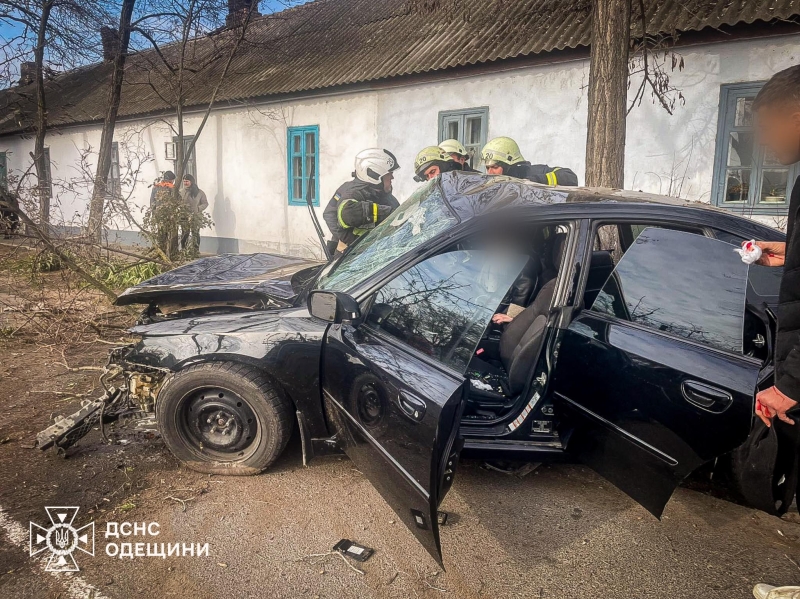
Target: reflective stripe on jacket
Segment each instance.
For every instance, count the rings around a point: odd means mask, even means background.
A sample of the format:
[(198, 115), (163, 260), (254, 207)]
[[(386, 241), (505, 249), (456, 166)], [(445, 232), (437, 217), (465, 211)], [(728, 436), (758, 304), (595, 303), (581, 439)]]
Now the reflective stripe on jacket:
[(577, 176), (571, 169), (562, 167), (551, 167), (545, 164), (537, 164), (533, 165), (526, 161), (518, 163), (504, 169), (504, 174), (510, 176), (548, 185), (577, 186), (578, 182)]

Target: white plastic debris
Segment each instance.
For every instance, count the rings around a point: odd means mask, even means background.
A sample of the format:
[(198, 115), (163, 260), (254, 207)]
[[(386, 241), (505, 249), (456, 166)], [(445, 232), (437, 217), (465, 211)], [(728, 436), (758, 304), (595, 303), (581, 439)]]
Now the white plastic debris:
[(473, 387), (479, 390), (488, 391), (492, 391), (493, 387), (489, 384), (479, 380), (471, 379), (470, 382)]
[(762, 255), (762, 249), (756, 244), (755, 240), (751, 240), (744, 243), (742, 247), (733, 249), (741, 256), (743, 262), (749, 265), (758, 261)]

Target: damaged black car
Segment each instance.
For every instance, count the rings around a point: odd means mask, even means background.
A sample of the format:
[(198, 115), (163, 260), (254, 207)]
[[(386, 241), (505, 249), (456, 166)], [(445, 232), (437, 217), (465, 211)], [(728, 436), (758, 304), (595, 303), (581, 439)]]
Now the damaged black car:
[[(436, 509), (451, 486), (461, 457), (520, 462), (580, 459), (659, 517), (676, 486), (691, 472), (740, 446), (750, 434), (755, 392), (772, 383), (771, 361), (780, 270), (744, 264), (734, 249), (747, 239), (783, 241), (782, 232), (705, 205), (632, 192), (548, 187), (504, 177), (454, 172), (433, 179), (335, 261), (322, 263), (266, 254), (217, 256), (196, 261), (125, 291), (117, 303), (146, 306), (132, 333), (140, 339), (135, 345), (114, 350), (108, 363), (105, 400), (84, 409), (112, 412), (122, 399), (154, 417), (170, 451), (189, 468), (216, 474), (253, 474), (265, 470), (282, 453), (297, 422), (305, 463), (316, 455), (342, 451), (350, 457), (437, 561), (442, 560)], [(44, 435), (43, 442), (57, 443), (76, 422)]]

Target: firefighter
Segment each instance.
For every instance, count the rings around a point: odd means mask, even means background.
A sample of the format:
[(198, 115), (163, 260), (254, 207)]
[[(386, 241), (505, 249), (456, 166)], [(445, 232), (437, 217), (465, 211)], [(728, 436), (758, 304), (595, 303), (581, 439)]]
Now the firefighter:
[(335, 256), (339, 255), (360, 236), (390, 215), (400, 205), (392, 194), (393, 172), (399, 168), (396, 157), (386, 149), (373, 148), (360, 151), (355, 158), (354, 178), (340, 186), (324, 210), (323, 217), (333, 236), (329, 246)]
[(455, 139), (448, 139), (441, 142), (439, 146), (445, 153), (449, 155), (452, 160), (461, 165), (461, 170), (468, 172), (479, 172), (468, 163), (470, 156), (464, 145)]
[(506, 137), (500, 137), (490, 140), (484, 147), (480, 155), (487, 169), (487, 173), (497, 175), (501, 174), (548, 185), (555, 185), (578, 186), (578, 181), (576, 174), (569, 168), (553, 167), (543, 164), (532, 164), (524, 159), (517, 144), (513, 139)]
[(422, 149), (417, 155), (414, 162), (415, 181), (422, 182), (433, 178), (443, 173), (455, 170), (462, 170), (462, 165), (451, 157), (438, 146), (429, 146)]

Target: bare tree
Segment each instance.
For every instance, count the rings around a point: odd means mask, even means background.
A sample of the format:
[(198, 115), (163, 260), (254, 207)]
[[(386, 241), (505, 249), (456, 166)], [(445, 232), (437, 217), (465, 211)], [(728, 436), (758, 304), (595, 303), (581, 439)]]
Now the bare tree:
[[(186, 162), (215, 105), (220, 91), (227, 79), (231, 65), (241, 46), (252, 17), (257, 15), (258, 0), (239, 0), (240, 7), (237, 14), (227, 13), (229, 2), (225, 0), (149, 0), (151, 13), (140, 18), (134, 23), (133, 31), (147, 41), (151, 50), (141, 56), (135, 68), (146, 71), (147, 84), (155, 94), (175, 114), (162, 119), (173, 132), (176, 143), (175, 173), (178, 179), (185, 173)], [(189, 146), (184, 148), (186, 108), (195, 104), (189, 100), (193, 87), (199, 84), (212, 91), (209, 100), (202, 102), (206, 107), (198, 129), (193, 133)]]
[[(187, 170), (187, 163), (228, 78), (231, 67), (239, 53), (252, 18), (257, 15), (257, 0), (151, 0), (148, 6), (150, 12), (133, 22), (132, 31), (148, 43), (150, 50), (141, 53), (136, 62), (137, 80), (142, 81), (169, 108), (159, 120), (171, 130), (175, 144), (175, 176), (179, 184)], [(177, 226), (191, 215), (175, 214), (184, 208), (178, 197), (179, 185), (174, 188), (172, 202), (150, 207), (154, 210), (147, 222), (163, 229), (158, 235), (163, 251), (171, 260), (177, 256)], [(201, 94), (203, 110), (200, 122), (186, 144), (186, 109), (197, 107), (197, 90), (200, 85), (205, 90), (210, 90), (210, 94)]]
[(118, 111), (120, 105), (125, 66), (127, 58), (131, 32), (131, 21), (134, 7), (136, 0), (123, 0), (120, 11), (119, 26), (116, 34), (110, 29), (106, 30), (113, 40), (113, 71), (110, 83), (109, 98), (109, 103), (103, 126), (89, 214), (88, 227), (88, 233), (91, 239), (99, 244), (102, 232), (101, 227), (103, 216), (103, 209), (107, 192), (108, 177), (112, 161), (112, 146)]
[[(669, 70), (683, 69), (683, 58), (672, 50), (675, 38), (661, 34), (648, 34), (648, 21), (645, 0), (635, 0), (641, 37), (631, 46), (631, 30), (636, 23), (632, 21), (632, 0), (595, 0), (592, 4), (592, 30), (586, 162), (586, 185), (622, 188), (624, 184), (626, 117), (634, 107), (639, 106), (649, 88), (653, 101), (672, 115), (677, 103), (684, 103), (683, 93), (670, 82)], [(633, 77), (642, 77), (632, 101), (628, 105), (628, 92)]]
[[(0, 22), (12, 25), (19, 32), (3, 44), (6, 67), (12, 59), (20, 60), (32, 56), (33, 60), (22, 62), (25, 72), (20, 82), (34, 85), (35, 119), (33, 125), (34, 133), (34, 149), (31, 155), (37, 180), (39, 223), (45, 225), (49, 222), (51, 191), (51, 184), (45, 150), (45, 141), (48, 128), (46, 86), (47, 75), (56, 67), (70, 67), (89, 59), (94, 55), (86, 35), (98, 22), (102, 23), (106, 20), (105, 2), (82, 2), (78, 0), (0, 0)], [(4, 73), (8, 75), (9, 69), (5, 68)]]
[(590, 186), (602, 186), (620, 188), (624, 186), (624, 161), (626, 130), (626, 118), (630, 29), (631, 0), (595, 0), (592, 4), (592, 33), (590, 74), (588, 98), (589, 110), (586, 155), (586, 184)]
[(669, 72), (684, 69), (684, 58), (673, 50), (677, 36), (657, 32), (653, 34), (648, 33), (648, 16), (644, 0), (638, 0), (639, 22), (641, 29), (641, 37), (634, 46), (629, 66), (629, 89), (632, 78), (639, 76), (641, 80), (633, 99), (628, 107), (628, 114), (635, 107), (640, 105), (649, 87), (653, 103), (658, 102), (670, 116), (678, 103), (686, 103), (681, 91), (672, 84)]

